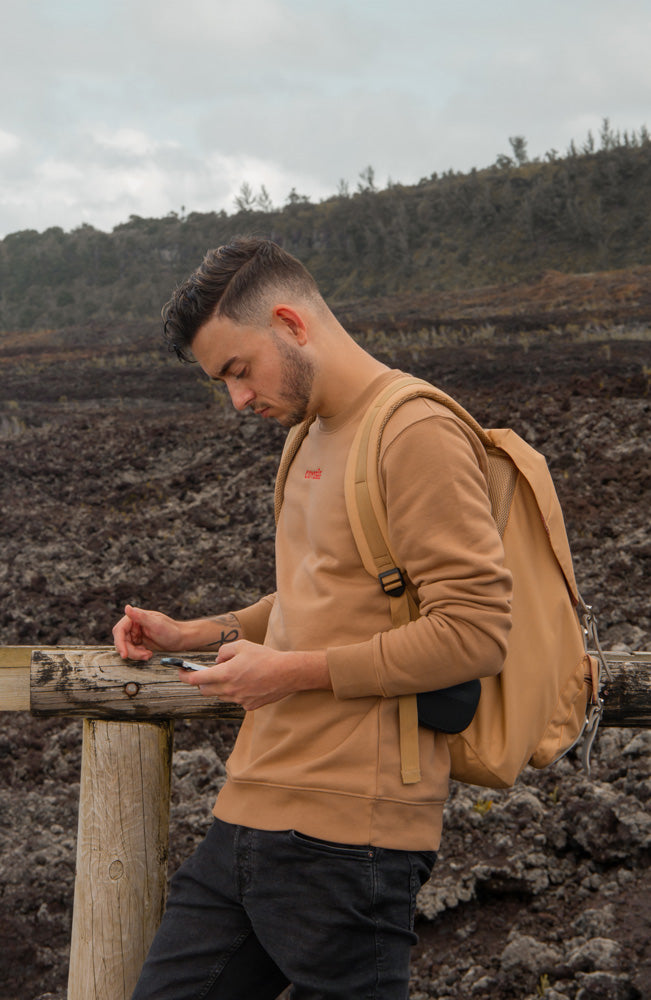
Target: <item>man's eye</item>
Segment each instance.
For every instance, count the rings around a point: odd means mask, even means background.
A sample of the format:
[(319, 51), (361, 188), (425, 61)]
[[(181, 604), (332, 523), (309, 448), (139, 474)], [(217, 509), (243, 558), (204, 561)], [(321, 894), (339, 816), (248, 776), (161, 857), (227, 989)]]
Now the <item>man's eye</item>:
[(240, 380), (245, 376), (246, 372), (245, 368), (244, 370), (234, 373), (234, 379), (236, 380)]

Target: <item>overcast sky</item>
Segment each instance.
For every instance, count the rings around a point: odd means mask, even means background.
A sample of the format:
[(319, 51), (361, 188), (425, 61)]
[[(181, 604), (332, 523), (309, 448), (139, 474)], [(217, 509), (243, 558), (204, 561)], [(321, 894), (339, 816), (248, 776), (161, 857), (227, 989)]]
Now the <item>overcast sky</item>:
[(651, 0), (297, 0), (0, 0), (0, 236), (23, 229), (74, 228), (84, 222), (108, 231), (132, 214), (159, 217), (171, 212), (234, 210), (234, 198), (245, 181), (257, 192), (264, 183), (274, 203), (282, 206), (292, 188), (316, 201), (335, 193), (342, 179), (354, 190), (361, 171), (371, 164), (380, 188), (390, 180), (409, 184), (435, 172), (485, 167), (510, 150), (508, 136), (524, 135), (532, 158), (554, 148), (563, 154), (572, 139), (582, 145), (589, 129), (597, 135), (604, 116), (620, 131), (651, 127)]

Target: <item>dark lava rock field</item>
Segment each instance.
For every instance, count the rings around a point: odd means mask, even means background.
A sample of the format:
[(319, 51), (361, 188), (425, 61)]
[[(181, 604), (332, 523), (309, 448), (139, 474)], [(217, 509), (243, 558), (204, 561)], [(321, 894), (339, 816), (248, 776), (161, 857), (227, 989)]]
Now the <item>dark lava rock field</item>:
[[(1, 479), (0, 642), (5, 645), (106, 644), (126, 601), (157, 608), (178, 617), (195, 617), (243, 606), (273, 587), (273, 482), (284, 431), (233, 411), (219, 390), (192, 367), (183, 368), (160, 347), (156, 329), (136, 325), (107, 330), (97, 327), (0, 336), (0, 459)], [(448, 804), (446, 832), (432, 879), (422, 891), (417, 922), (420, 940), (413, 962), (412, 1000), (524, 1000), (628, 1000), (651, 997), (650, 734), (643, 730), (603, 729), (598, 739), (589, 778), (572, 754), (546, 772), (527, 771), (513, 790), (499, 792), (456, 784)], [(384, 361), (430, 379), (453, 394), (487, 426), (511, 425), (546, 455), (564, 507), (580, 589), (598, 615), (603, 647), (627, 651), (651, 648), (647, 563), (651, 554), (649, 437), (651, 349), (648, 326), (610, 326), (599, 329), (548, 330), (527, 337), (469, 336), (443, 345), (433, 336), (368, 334), (366, 341)], [(81, 739), (80, 721), (5, 712), (0, 733), (0, 1000), (65, 999), (74, 878)], [(234, 730), (233, 723), (199, 720), (176, 724), (170, 851), (172, 871), (206, 829)]]

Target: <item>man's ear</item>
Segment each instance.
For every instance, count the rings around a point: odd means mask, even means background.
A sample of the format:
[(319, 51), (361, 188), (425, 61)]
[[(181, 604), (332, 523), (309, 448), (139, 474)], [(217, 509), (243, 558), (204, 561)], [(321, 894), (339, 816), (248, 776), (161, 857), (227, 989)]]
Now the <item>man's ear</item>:
[(295, 342), (300, 346), (306, 345), (308, 338), (307, 325), (303, 315), (294, 308), (288, 305), (281, 304), (274, 307), (273, 312), (273, 318), (280, 322), (292, 336)]

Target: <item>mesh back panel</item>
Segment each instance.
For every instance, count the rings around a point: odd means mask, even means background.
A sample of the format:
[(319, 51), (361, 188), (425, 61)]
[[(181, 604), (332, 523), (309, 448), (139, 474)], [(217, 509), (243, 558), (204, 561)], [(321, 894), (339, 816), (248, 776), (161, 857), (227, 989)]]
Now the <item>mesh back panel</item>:
[(500, 536), (503, 537), (508, 520), (518, 474), (517, 468), (509, 457), (503, 452), (490, 449), (488, 453), (488, 488), (493, 517), (497, 524)]

